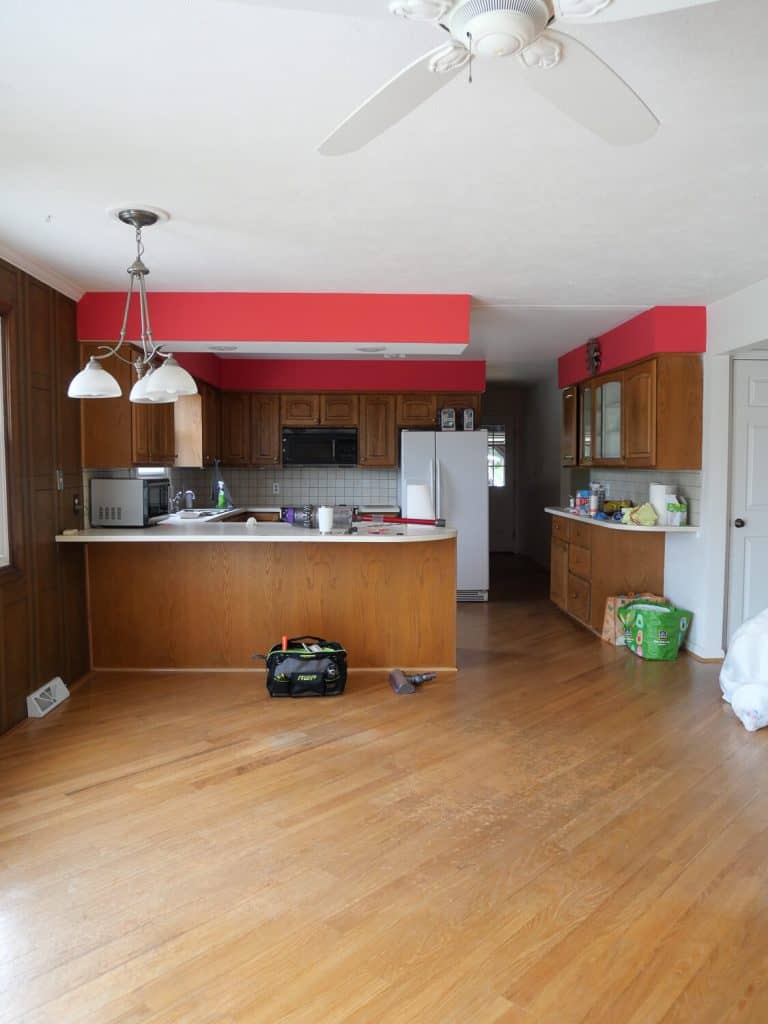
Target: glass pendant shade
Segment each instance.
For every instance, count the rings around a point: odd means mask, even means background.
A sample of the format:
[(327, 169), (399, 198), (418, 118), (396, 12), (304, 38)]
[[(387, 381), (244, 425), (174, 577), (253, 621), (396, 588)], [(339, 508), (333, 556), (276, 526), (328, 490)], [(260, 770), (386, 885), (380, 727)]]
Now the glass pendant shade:
[(82, 399), (89, 398), (103, 398), (120, 397), (122, 393), (119, 383), (111, 374), (107, 372), (95, 357), (91, 357), (86, 367), (77, 374), (70, 383), (67, 392), (69, 397)]
[(149, 377), (145, 392), (148, 398), (153, 401), (163, 400), (167, 401), (177, 397), (197, 394), (198, 390), (194, 378), (182, 367), (178, 364), (174, 357), (170, 355), (164, 363), (153, 371)]

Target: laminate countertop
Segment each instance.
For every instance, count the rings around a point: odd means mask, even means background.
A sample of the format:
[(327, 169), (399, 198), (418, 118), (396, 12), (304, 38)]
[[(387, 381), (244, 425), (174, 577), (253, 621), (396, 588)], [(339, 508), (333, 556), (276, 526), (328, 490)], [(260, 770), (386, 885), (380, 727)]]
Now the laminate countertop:
[(616, 522), (612, 520), (600, 520), (587, 516), (572, 513), (568, 510), (552, 507), (545, 507), (545, 513), (573, 520), (600, 528), (604, 528), (628, 532), (658, 533), (675, 534), (697, 533), (700, 527), (694, 526), (677, 527), (671, 526), (654, 526), (650, 527), (631, 525)]
[(234, 523), (187, 520), (182, 522), (167, 521), (148, 528), (92, 528), (56, 536), (56, 542), (61, 543), (217, 543), (340, 543), (345, 544), (431, 542), (456, 538), (456, 530), (427, 526), (361, 523), (356, 534), (336, 533), (322, 534), (317, 530), (280, 522), (261, 522), (251, 526), (245, 523)]

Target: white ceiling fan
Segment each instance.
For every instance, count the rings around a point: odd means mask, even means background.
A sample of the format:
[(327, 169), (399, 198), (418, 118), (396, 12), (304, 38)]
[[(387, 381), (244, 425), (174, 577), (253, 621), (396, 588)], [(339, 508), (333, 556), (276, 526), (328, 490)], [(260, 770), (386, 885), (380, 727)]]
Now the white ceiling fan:
[[(432, 22), (451, 37), (398, 73), (345, 119), (318, 147), (323, 155), (342, 155), (358, 150), (399, 121), (445, 85), (476, 58), (516, 56), (527, 84), (566, 114), (609, 143), (620, 145), (644, 141), (656, 132), (659, 121), (635, 92), (607, 65), (583, 43), (551, 27), (562, 22), (580, 24), (615, 21), (656, 14), (711, 3), (718, 0), (388, 0), (389, 12), (405, 19)], [(365, 17), (386, 13), (385, 0), (239, 0), (256, 6)]]

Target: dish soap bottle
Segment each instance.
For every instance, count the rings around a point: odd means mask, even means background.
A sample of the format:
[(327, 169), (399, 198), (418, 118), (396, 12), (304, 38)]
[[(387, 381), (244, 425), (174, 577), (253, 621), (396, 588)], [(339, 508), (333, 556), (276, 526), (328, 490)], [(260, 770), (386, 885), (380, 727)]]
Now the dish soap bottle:
[(223, 481), (218, 481), (218, 488), (217, 509), (225, 509), (228, 507), (226, 495)]

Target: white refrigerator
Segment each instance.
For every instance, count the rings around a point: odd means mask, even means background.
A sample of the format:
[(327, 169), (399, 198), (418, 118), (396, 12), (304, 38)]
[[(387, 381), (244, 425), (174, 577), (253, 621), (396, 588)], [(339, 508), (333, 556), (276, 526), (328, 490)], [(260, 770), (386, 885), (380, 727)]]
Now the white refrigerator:
[(399, 497), (403, 517), (410, 518), (409, 495), (412, 507), (418, 497), (420, 507), (414, 511), (424, 513), (424, 486), (436, 518), (445, 519), (447, 528), (457, 529), (457, 601), (487, 601), (489, 584), (488, 461), (488, 434), (486, 430), (447, 432), (402, 430), (401, 435), (401, 467)]

